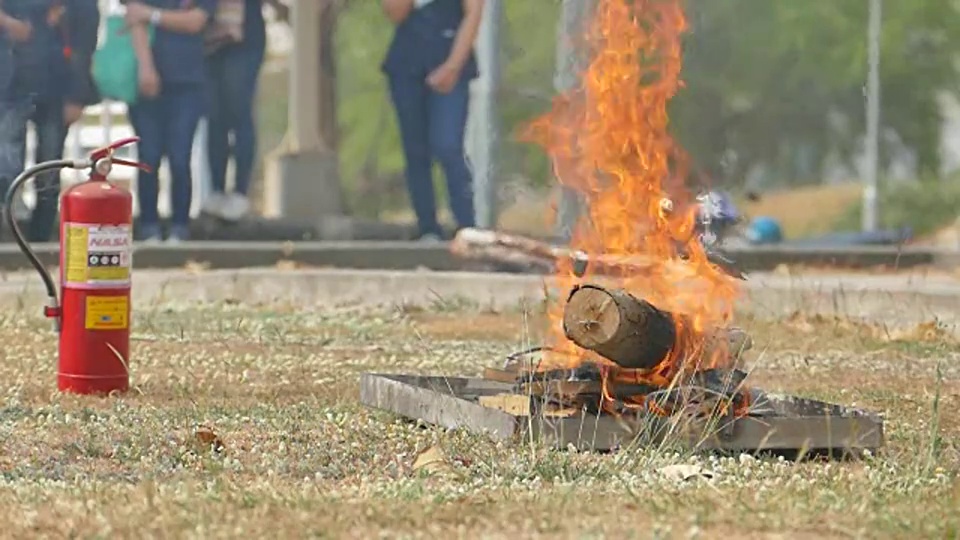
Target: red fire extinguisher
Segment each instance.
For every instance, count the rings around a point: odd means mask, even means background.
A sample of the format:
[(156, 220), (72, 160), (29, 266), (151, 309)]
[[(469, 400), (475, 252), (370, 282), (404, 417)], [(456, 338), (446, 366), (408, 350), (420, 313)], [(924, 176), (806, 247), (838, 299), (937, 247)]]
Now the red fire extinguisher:
[[(132, 136), (95, 151), (87, 159), (51, 161), (37, 164), (27, 169), (14, 180), (6, 193), (5, 206), (6, 219), (14, 234), (15, 240), (43, 280), (49, 299), (44, 315), (52, 319), (59, 336), (58, 385), (59, 391), (83, 394), (104, 394), (127, 391), (129, 384), (129, 361), (133, 199), (129, 191), (106, 180), (115, 163), (150, 170), (146, 165), (113, 157), (115, 149), (140, 141)], [(60, 299), (53, 278), (24, 239), (11, 210), (19, 188), (36, 174), (64, 168), (91, 169), (88, 180), (70, 187), (61, 194), (60, 243)]]

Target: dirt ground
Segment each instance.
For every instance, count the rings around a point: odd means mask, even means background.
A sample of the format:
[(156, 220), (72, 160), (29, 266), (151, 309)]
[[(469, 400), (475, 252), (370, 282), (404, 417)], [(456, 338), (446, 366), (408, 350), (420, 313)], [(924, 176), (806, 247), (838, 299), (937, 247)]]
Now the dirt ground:
[[(201, 308), (172, 304), (136, 314), (132, 364), (133, 389), (125, 397), (87, 398), (59, 395), (55, 390), (55, 341), (45, 321), (13, 313), (0, 320), (4, 342), (0, 370), (0, 510), (8, 537), (274, 537), (643, 538), (782, 537), (958, 538), (960, 526), (960, 346), (932, 324), (898, 334), (840, 319), (794, 316), (780, 321), (740, 319), (756, 342), (751, 358), (752, 384), (883, 412), (887, 446), (877, 455), (855, 462), (808, 462), (631, 450), (611, 455), (555, 451), (533, 446), (490, 442), (480, 436), (414, 425), (358, 404), (358, 375), (367, 371), (473, 375), (513, 351), (538, 343), (548, 323), (538, 314), (484, 312), (467, 305), (435, 305), (432, 310), (362, 308), (307, 312), (223, 304)], [(696, 465), (714, 472), (713, 479), (678, 481), (665, 474), (665, 466)], [(442, 465), (414, 470), (414, 462), (427, 451)]]

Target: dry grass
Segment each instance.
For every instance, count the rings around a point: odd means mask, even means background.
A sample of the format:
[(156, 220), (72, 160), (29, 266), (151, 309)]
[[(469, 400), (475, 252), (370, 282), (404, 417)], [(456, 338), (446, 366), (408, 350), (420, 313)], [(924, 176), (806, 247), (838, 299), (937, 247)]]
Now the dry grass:
[[(534, 315), (482, 313), (461, 305), (438, 305), (427, 311), (401, 309), (298, 312), (219, 305), (202, 309), (171, 306), (137, 314), (133, 365), (135, 390), (123, 398), (93, 399), (58, 395), (54, 390), (54, 342), (43, 321), (12, 314), (0, 322), (5, 340), (0, 373), (0, 504), (6, 535), (13, 537), (462, 537), (690, 538), (730, 536), (956, 538), (960, 531), (960, 347), (933, 331), (896, 340), (848, 321), (797, 317), (781, 323), (745, 320), (757, 343), (754, 380), (767, 387), (879, 410), (886, 414), (888, 447), (882, 454), (857, 463), (804, 463), (631, 451), (615, 455), (579, 454), (490, 442), (475, 435), (415, 426), (357, 405), (358, 375), (365, 371), (471, 374), (535, 340), (543, 321)], [(678, 483), (661, 474), (664, 465), (695, 463), (719, 473), (715, 479)], [(417, 455), (434, 446), (442, 448), (448, 465), (433, 475), (411, 469)], [(198, 426), (207, 426), (224, 445), (220, 453), (195, 442)]]
[(757, 203), (741, 202), (743, 212), (750, 216), (770, 216), (780, 221), (785, 238), (792, 239), (828, 233), (837, 222), (862, 196), (862, 186), (856, 182), (833, 185), (817, 185), (794, 188), (777, 192), (764, 193)]

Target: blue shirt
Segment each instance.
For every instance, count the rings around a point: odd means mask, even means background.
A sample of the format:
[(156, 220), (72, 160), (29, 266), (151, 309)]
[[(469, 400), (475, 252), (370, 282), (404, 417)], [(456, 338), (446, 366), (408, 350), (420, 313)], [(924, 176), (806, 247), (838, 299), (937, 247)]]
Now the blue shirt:
[[(465, 14), (462, 5), (462, 0), (436, 0), (420, 9), (415, 9), (396, 27), (393, 38), (382, 66), (384, 72), (392, 76), (410, 76), (423, 78), (446, 61), (452, 49), (457, 32)], [(472, 79), (478, 76), (477, 62), (472, 50), (461, 75)]]
[(36, 101), (45, 101), (60, 98), (69, 75), (66, 59), (63, 55), (62, 46), (58, 28), (48, 25), (47, 15), (54, 6), (53, 0), (7, 0), (4, 4), (4, 9), (8, 15), (31, 24), (32, 28), (30, 39), (22, 43), (11, 43), (13, 72), (7, 90), (6, 97), (15, 99), (29, 96)]
[[(156, 27), (152, 50), (155, 65), (162, 85), (188, 85), (201, 84), (205, 81), (204, 31), (194, 34), (178, 33)], [(197, 7), (207, 12), (211, 20), (216, 11), (216, 0), (145, 0), (144, 3), (153, 7), (166, 10), (185, 10)]]

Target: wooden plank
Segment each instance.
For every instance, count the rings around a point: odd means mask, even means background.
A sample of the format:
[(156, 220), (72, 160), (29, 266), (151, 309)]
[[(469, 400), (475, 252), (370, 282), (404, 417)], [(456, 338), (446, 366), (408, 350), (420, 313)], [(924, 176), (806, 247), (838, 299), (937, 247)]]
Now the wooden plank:
[(485, 367), (481, 376), (485, 379), (506, 383), (514, 383), (518, 375), (517, 371), (508, 370), (489, 367)]
[(601, 391), (601, 383), (596, 381), (576, 381), (554, 380), (546, 380), (542, 381), (537, 381), (521, 385), (521, 393), (529, 395), (540, 396), (547, 396), (559, 398), (570, 398), (585, 394), (599, 394)]
[(531, 414), (531, 400), (530, 396), (507, 393), (490, 396), (481, 396), (478, 401), (481, 406), (499, 410), (515, 416), (527, 416)]

